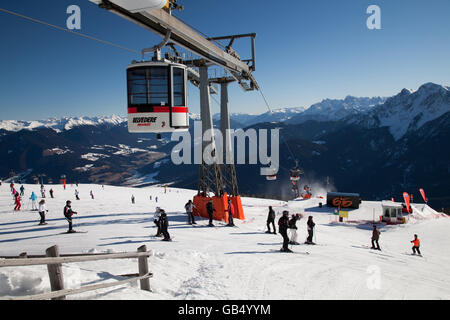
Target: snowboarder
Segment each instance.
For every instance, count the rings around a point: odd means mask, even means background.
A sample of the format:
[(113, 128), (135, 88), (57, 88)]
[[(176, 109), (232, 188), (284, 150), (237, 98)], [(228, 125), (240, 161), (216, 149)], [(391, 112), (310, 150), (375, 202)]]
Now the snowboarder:
[(24, 191), (25, 189), (23, 185), (20, 187), (20, 196), (24, 196)]
[(272, 207), (273, 206), (269, 206), (269, 211), (267, 221), (267, 225), (268, 231), (265, 232), (270, 234), (272, 233), (270, 228), (270, 224), (272, 224), (273, 228), (273, 234), (276, 234), (275, 219), (276, 216), (274, 211)]
[[(381, 250), (380, 246), (379, 245), (379, 240), (380, 232), (377, 228), (375, 224), (373, 227), (372, 238), (372, 245), (371, 249)], [(375, 244), (376, 242), (376, 246), (375, 248)]]
[(301, 219), (301, 215), (299, 214), (294, 214), (296, 215), (292, 215), (292, 217), (289, 221), (289, 228), (291, 235), (290, 239), (289, 244), (294, 245), (299, 245), (299, 243), (297, 241), (297, 229), (298, 229), (296, 225), (297, 221)]
[(132, 204), (135, 204), (135, 199), (134, 195), (132, 195), (131, 200)]
[(313, 241), (313, 237), (315, 224), (313, 221), (313, 217), (311, 216), (308, 217), (307, 226), (308, 236), (306, 241), (305, 244), (315, 244)]
[(53, 189), (50, 189), (49, 191), (51, 198), (55, 198), (54, 197), (53, 191), (54, 193)]
[(77, 212), (74, 212), (71, 207), (71, 202), (69, 199), (67, 202), (66, 200), (66, 205), (64, 208), (64, 216), (68, 222), (69, 224), (69, 229), (67, 233), (72, 233), (76, 232), (72, 229), (72, 216), (75, 214), (77, 214)]
[(289, 241), (288, 234), (287, 236), (287, 231), (289, 224), (289, 212), (287, 211), (283, 211), (282, 217), (279, 218), (278, 225), (279, 233), (282, 235), (283, 239), (283, 246), (281, 250), (283, 252), (291, 252), (293, 251), (288, 248)]
[(215, 212), (216, 211), (213, 204), (212, 200), (208, 200), (210, 201), (206, 204), (206, 209), (209, 216), (209, 225), (207, 226), (214, 227), (213, 220), (213, 212)]
[(155, 224), (157, 228), (157, 232), (155, 236), (156, 237), (160, 237), (161, 235), (161, 211), (160, 207), (157, 207), (154, 214), (154, 224)]
[(92, 190), (91, 189), (90, 194), (91, 198), (94, 199), (94, 195)]
[(21, 198), (19, 194), (19, 193), (16, 192), (15, 203), (14, 211), (20, 211), (21, 205)]
[(415, 246), (412, 247), (413, 255), (415, 255), (417, 251), (417, 253), (420, 257), (421, 256), (420, 247), (420, 241), (417, 234), (414, 235), (414, 240), (410, 242)]
[(233, 217), (235, 213), (234, 205), (232, 203), (230, 198), (228, 201), (228, 208), (227, 213), (228, 211), (228, 217), (229, 221), (227, 225), (227, 226), (232, 227), (236, 226), (234, 224)]
[(40, 221), (39, 225), (46, 225), (47, 223), (45, 221), (45, 213), (49, 211), (46, 208), (45, 201), (43, 198), (39, 203), (39, 209)]
[(198, 224), (195, 221), (193, 213), (193, 209), (196, 208), (192, 201), (193, 200), (189, 200), (185, 205), (185, 209), (188, 216), (188, 224), (192, 225), (193, 224)]
[(32, 211), (34, 211), (38, 210), (36, 204), (37, 197), (35, 193), (33, 192), (32, 192), (30, 197), (29, 199), (31, 200), (32, 204)]
[(161, 241), (172, 241), (168, 232), (169, 223), (167, 215), (163, 209), (161, 209), (161, 219), (160, 217), (161, 223), (160, 221), (161, 227), (161, 231), (164, 236), (164, 239)]

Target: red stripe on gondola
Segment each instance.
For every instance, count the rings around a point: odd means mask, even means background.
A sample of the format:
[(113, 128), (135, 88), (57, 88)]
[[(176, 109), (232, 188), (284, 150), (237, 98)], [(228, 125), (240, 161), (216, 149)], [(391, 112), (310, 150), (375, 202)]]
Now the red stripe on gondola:
[[(170, 107), (154, 107), (152, 112), (144, 112), (147, 113), (169, 113), (170, 111)], [(172, 113), (188, 113), (189, 111), (190, 110), (186, 107), (172, 107)], [(131, 114), (139, 113), (137, 107), (132, 107), (128, 108), (128, 113)]]

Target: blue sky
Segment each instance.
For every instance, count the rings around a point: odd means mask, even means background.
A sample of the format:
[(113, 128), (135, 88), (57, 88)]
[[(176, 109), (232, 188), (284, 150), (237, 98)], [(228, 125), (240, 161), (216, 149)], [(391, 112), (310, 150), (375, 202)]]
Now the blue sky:
[[(450, 0), (388, 0), (313, 0), (262, 1), (252, 0), (180, 0), (186, 10), (175, 14), (210, 36), (257, 32), (257, 68), (255, 75), (273, 108), (307, 106), (327, 98), (343, 98), (347, 95), (364, 96), (389, 96), (397, 93), (403, 88), (416, 89), (426, 81), (450, 85)], [(43, 26), (0, 12), (0, 119), (18, 119), (27, 120), (66, 116), (81, 116), (126, 115), (126, 88), (125, 69), (131, 60), (139, 58), (135, 54)], [(2, 0), (0, 7), (60, 26), (65, 28), (67, 16), (66, 9), (70, 4), (80, 5), (82, 12), (82, 33), (138, 50), (158, 43), (161, 38), (113, 14), (98, 8), (87, 0), (80, 1), (72, 0)], [(267, 110), (258, 92), (245, 93), (234, 84), (230, 91), (231, 112), (261, 113)], [(381, 7), (382, 30), (368, 30), (366, 8), (373, 3)], [(190, 106), (192, 112), (199, 112), (198, 89), (190, 87)], [(213, 102), (214, 113), (219, 111), (217, 104)], [(236, 47), (245, 51), (246, 47), (241, 44)]]

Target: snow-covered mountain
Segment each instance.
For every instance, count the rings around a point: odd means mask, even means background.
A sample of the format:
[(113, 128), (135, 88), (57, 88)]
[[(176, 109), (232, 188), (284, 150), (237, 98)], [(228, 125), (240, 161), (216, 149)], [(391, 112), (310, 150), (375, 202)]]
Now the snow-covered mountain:
[(58, 132), (70, 130), (75, 127), (84, 126), (94, 126), (107, 124), (114, 125), (118, 125), (128, 120), (124, 117), (117, 116), (113, 114), (112, 116), (102, 117), (74, 117), (52, 118), (44, 120), (29, 121), (19, 120), (0, 120), (0, 129), (16, 132), (23, 130), (32, 130), (40, 128), (47, 128), (52, 129)]
[(367, 112), (386, 101), (386, 98), (378, 97), (369, 98), (367, 97), (358, 97), (348, 96), (343, 100), (333, 99), (326, 99), (319, 103), (313, 105), (298, 115), (286, 121), (289, 124), (298, 124), (303, 123), (309, 120), (322, 121), (337, 121), (353, 115), (362, 114)]
[(427, 82), (415, 91), (407, 89), (403, 89), (399, 94), (386, 100), (384, 104), (379, 105), (371, 110), (367, 114), (354, 118), (354, 117), (346, 119), (350, 123), (354, 122), (371, 127), (388, 127), (391, 134), (395, 140), (399, 140), (409, 131), (413, 131), (419, 129), (425, 124), (438, 118), (450, 111), (450, 92), (449, 87)]

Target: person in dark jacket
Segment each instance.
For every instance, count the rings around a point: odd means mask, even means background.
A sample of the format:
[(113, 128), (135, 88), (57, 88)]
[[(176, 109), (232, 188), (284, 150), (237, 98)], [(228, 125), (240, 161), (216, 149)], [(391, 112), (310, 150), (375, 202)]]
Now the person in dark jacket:
[(270, 224), (272, 224), (273, 228), (273, 234), (276, 234), (275, 220), (275, 216), (276, 216), (274, 211), (272, 207), (273, 206), (269, 206), (269, 211), (267, 219), (267, 225), (268, 231), (265, 232), (270, 234), (272, 233), (271, 231)]
[(287, 231), (289, 224), (289, 213), (288, 211), (284, 211), (282, 216), (279, 220), (278, 222), (279, 232), (281, 234), (283, 238), (283, 246), (281, 250), (283, 252), (292, 252), (288, 247), (289, 241), (288, 234), (287, 236)]
[(214, 227), (213, 220), (213, 212), (215, 212), (216, 211), (213, 204), (212, 200), (211, 200), (207, 203), (206, 208), (207, 212), (209, 216), (209, 225), (207, 226)]
[(228, 222), (227, 226), (231, 227), (235, 227), (233, 219), (233, 217), (235, 213), (234, 205), (232, 203), (230, 198), (228, 201), (228, 211), (227, 209), (228, 214), (228, 218), (229, 222)]
[(161, 219), (160, 217), (161, 223), (161, 231), (164, 236), (164, 239), (161, 241), (172, 241), (168, 232), (169, 223), (168, 218), (166, 213), (162, 208), (161, 211)]
[(315, 244), (313, 241), (314, 230), (315, 224), (313, 221), (313, 217), (311, 216), (308, 217), (307, 226), (308, 235), (307, 239), (305, 243), (308, 244)]
[(300, 220), (301, 216), (300, 214), (294, 214), (296, 215), (292, 215), (292, 217), (289, 221), (289, 225), (288, 227), (290, 231), (291, 235), (290, 239), (289, 244), (294, 245), (299, 245), (299, 243), (297, 241), (297, 229), (298, 229), (296, 225), (297, 221)]
[(54, 198), (54, 193), (53, 189), (50, 189), (49, 193), (50, 193), (51, 198)]
[[(371, 249), (381, 250), (380, 248), (379, 241), (380, 232), (377, 228), (375, 224), (373, 227), (372, 238), (371, 237), (372, 242), (372, 246)], [(375, 246), (376, 243), (376, 248)]]
[(66, 203), (66, 205), (64, 208), (64, 216), (68, 222), (69, 224), (69, 229), (67, 233), (72, 233), (76, 232), (72, 229), (72, 216), (75, 214), (77, 214), (77, 212), (74, 212), (71, 207), (71, 202), (69, 199)]

